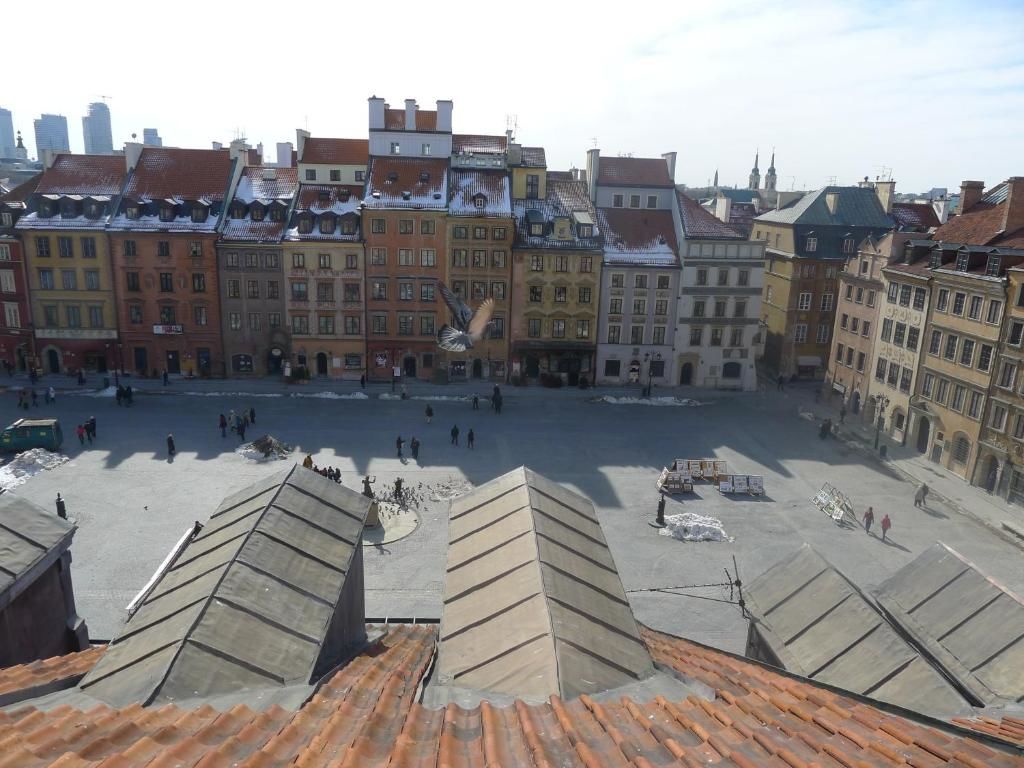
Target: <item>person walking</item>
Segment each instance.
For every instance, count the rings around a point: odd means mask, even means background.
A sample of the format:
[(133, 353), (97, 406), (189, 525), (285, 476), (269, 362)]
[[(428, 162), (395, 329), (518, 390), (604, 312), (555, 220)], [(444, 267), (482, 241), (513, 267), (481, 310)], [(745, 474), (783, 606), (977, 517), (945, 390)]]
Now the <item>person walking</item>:
[(418, 461), (420, 442), (414, 435), (410, 442), (411, 453), (413, 459)]
[(244, 442), (245, 438), (247, 420), (239, 420), (238, 426), (237, 430), (241, 441)]
[(236, 428), (237, 420), (236, 414), (233, 409), (231, 409), (228, 416), (228, 420), (231, 431), (234, 432)]
[(302, 461), (302, 466), (307, 469), (311, 469), (313, 466), (313, 462), (311, 454), (307, 454), (306, 458)]
[(471, 451), (474, 447), (475, 440), (475, 436), (474, 432), (472, 428), (470, 428), (467, 434), (467, 444)]
[(56, 499), (56, 511), (58, 516), (62, 519), (67, 519), (67, 515), (65, 501), (62, 497), (58, 491)]
[(254, 407), (250, 407), (249, 412), (249, 419), (251, 424), (256, 424), (256, 413)]
[(892, 524), (889, 516), (887, 512), (882, 519), (881, 522), (882, 538), (883, 542), (886, 541), (886, 536), (892, 525)]
[(82, 446), (86, 445), (85, 444), (86, 429), (83, 424), (78, 424), (76, 428), (76, 432)]
[(402, 501), (402, 491), (403, 479), (400, 477), (395, 479), (393, 494), (394, 501), (400, 505)]
[(220, 428), (222, 434), (222, 438), (226, 437), (227, 427), (227, 419), (222, 412), (219, 416), (219, 420), (218, 424)]
[(657, 507), (656, 520), (656, 524), (660, 527), (666, 527), (664, 516), (666, 501), (664, 493), (661, 493)]
[(496, 414), (500, 415), (502, 410), (503, 404), (503, 397), (499, 392), (493, 396), (492, 404), (495, 410)]
[(122, 401), (124, 397), (124, 391), (122, 387), (118, 386), (115, 393), (116, 404), (120, 407), (122, 405)]
[(845, 419), (846, 411), (845, 405), (842, 405), (840, 409), (839, 416), (839, 424), (843, 424)]
[(54, 387), (50, 386), (48, 389), (48, 394), (49, 400), (51, 404), (56, 404), (56, 393)]
[(777, 379), (777, 391), (784, 391), (784, 380), (785, 382), (784, 376), (780, 374)]
[(168, 457), (171, 458), (175, 457), (176, 449), (175, 442), (172, 434), (169, 433), (167, 437), (167, 445)]
[(38, 396), (37, 391), (33, 388), (31, 391), (31, 401), (32, 407), (38, 407)]
[(451, 444), (457, 446), (458, 446), (459, 429), (457, 425), (453, 425), (450, 433), (451, 437)]
[(399, 435), (396, 440), (397, 457), (402, 459), (403, 455), (402, 451), (404, 442), (403, 438)]
[(478, 395), (474, 394), (472, 398), (472, 410), (479, 410), (479, 399)]
[(169, 382), (169, 374), (167, 369), (165, 368), (163, 372), (162, 377), (163, 386), (168, 386)]
[(864, 527), (866, 533), (870, 534), (870, 529), (874, 521), (874, 517), (873, 508), (869, 506), (863, 516)]
[(926, 506), (926, 499), (929, 489), (926, 483), (922, 483), (915, 492), (914, 501), (914, 507), (922, 507)]
[(125, 389), (125, 395), (126, 405), (130, 407), (133, 403), (133, 389), (129, 384)]
[(87, 427), (90, 433), (92, 441), (93, 440), (97, 439), (97, 424), (95, 416), (91, 416), (87, 423)]
[(366, 378), (365, 374), (362, 374), (360, 378), (360, 383), (361, 389), (365, 390), (366, 386)]
[(434, 413), (432, 407), (428, 404), (425, 409), (426, 423), (429, 424), (431, 423)]

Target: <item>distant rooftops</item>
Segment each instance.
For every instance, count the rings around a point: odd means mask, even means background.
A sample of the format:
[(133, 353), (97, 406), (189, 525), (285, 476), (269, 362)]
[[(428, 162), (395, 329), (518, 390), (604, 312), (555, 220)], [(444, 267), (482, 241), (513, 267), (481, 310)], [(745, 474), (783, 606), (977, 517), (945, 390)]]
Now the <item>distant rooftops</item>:
[(308, 137), (304, 143), (302, 156), (298, 162), (313, 164), (359, 165), (366, 165), (369, 157), (369, 143), (366, 139), (326, 138)]
[(674, 187), (674, 182), (669, 173), (669, 166), (664, 158), (609, 157), (600, 156), (597, 184), (604, 186), (634, 186), (670, 188)]

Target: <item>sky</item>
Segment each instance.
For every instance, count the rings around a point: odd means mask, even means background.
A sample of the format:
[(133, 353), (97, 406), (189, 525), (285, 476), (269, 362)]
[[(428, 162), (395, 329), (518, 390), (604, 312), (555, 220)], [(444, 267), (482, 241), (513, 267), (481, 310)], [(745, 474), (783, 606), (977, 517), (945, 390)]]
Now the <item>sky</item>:
[(221, 14), (216, 3), (160, 4), (51, 0), (44, 18), (32, 3), (14, 3), (4, 9), (5, 35), (2, 58), (18, 63), (22, 76), (6, 78), (0, 91), (0, 106), (10, 109), (34, 157), (33, 119), (44, 111), (67, 116), (72, 150), (83, 151), (82, 120), (88, 103), (108, 96), (115, 146), (156, 126), (166, 145), (204, 147), (243, 135), (274, 160), (276, 141), (295, 141), (295, 128), (308, 128), (314, 136), (366, 137), (368, 96), (379, 95), (399, 107), (407, 97), (430, 109), (437, 99), (453, 99), (455, 132), (500, 133), (512, 126), (520, 144), (546, 147), (549, 169), (584, 167), (587, 149), (597, 146), (604, 155), (654, 156), (677, 151), (676, 182), (703, 187), (718, 169), (721, 184), (745, 186), (758, 149), (762, 178), (774, 147), (779, 189), (811, 189), (890, 173), (900, 193), (959, 186), (961, 179), (981, 179), (988, 186), (1020, 173), (1024, 146), (1024, 0), (985, 2), (830, 2), (818, 0), (633, 3), (572, 2), (480, 5), (410, 2), (290, 5), (257, 1), (240, 4)]

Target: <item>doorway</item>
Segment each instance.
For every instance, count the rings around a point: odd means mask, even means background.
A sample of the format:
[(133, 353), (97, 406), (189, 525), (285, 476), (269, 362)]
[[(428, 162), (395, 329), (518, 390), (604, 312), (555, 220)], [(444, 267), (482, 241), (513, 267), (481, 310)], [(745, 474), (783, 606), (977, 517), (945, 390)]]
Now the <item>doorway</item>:
[(628, 383), (634, 384), (639, 382), (641, 369), (639, 360), (634, 360), (630, 363), (628, 375)]
[(930, 420), (921, 416), (918, 420), (918, 430), (916, 446), (919, 453), (925, 454), (928, 448), (930, 432)]
[(181, 374), (180, 359), (179, 352), (175, 350), (173, 351), (167, 351), (166, 356), (166, 369), (169, 374)]
[(316, 354), (316, 367), (318, 376), (328, 376), (328, 358), (326, 353), (321, 352)]
[(276, 347), (271, 349), (268, 355), (267, 372), (272, 375), (280, 375), (283, 371), (283, 351), (279, 348)]
[(148, 359), (146, 347), (135, 347), (133, 351), (134, 365), (136, 372), (141, 376), (145, 376), (148, 369)]
[(47, 352), (47, 360), (49, 372), (55, 374), (60, 373), (60, 356), (57, 350), (53, 349), (49, 349)]
[(861, 403), (861, 396), (859, 391), (855, 391), (853, 395), (851, 401), (851, 411), (853, 415), (857, 415), (860, 411)]
[(530, 378), (539, 378), (539, 358), (535, 356), (526, 356), (526, 375)]
[(472, 375), (474, 379), (481, 379), (483, 375), (482, 368), (482, 361), (478, 358), (474, 358), (472, 365)]
[(995, 492), (998, 475), (998, 459), (994, 456), (989, 456), (983, 466), (982, 485), (987, 492), (991, 494)]
[(415, 356), (410, 355), (405, 357), (403, 361), (403, 366), (404, 376), (415, 379), (417, 370), (417, 362)]
[(680, 376), (680, 385), (688, 386), (692, 384), (693, 372), (693, 364), (689, 362), (683, 364)]

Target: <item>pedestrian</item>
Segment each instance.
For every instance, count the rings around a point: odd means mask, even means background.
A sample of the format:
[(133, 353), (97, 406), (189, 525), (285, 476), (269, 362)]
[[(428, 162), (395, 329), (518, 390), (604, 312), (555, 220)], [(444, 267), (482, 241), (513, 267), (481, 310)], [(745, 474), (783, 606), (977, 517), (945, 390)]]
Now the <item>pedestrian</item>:
[(67, 515), (65, 501), (62, 497), (58, 491), (56, 499), (56, 511), (58, 516), (62, 519), (67, 519)]
[(777, 391), (784, 391), (784, 376), (780, 374), (777, 379)]
[(467, 443), (469, 448), (472, 449), (474, 448), (475, 437), (474, 432), (472, 428), (470, 428), (467, 434)]
[(873, 508), (869, 506), (863, 516), (863, 520), (865, 529), (865, 532), (870, 534), (870, 529), (874, 521), (874, 517)]
[(405, 384), (403, 384), (401, 390), (401, 399), (404, 400), (408, 399), (408, 395), (407, 388)]
[(434, 413), (432, 407), (428, 404), (425, 409), (426, 421), (427, 425), (431, 423)]
[(503, 397), (499, 392), (493, 396), (492, 402), (492, 406), (495, 410), (496, 414), (500, 415), (502, 410), (503, 402)]
[(49, 401), (52, 405), (56, 403), (56, 393), (54, 388), (55, 387), (51, 386), (48, 389), (48, 393)]
[(365, 390), (366, 384), (366, 378), (365, 374), (362, 374), (360, 378), (360, 383), (361, 389)]
[(248, 412), (243, 409), (243, 414), (242, 419), (244, 428), (247, 429), (250, 424), (250, 420)]
[(168, 457), (172, 458), (175, 456), (176, 450), (173, 434), (169, 433), (167, 437), (167, 445)]
[(31, 399), (32, 407), (38, 407), (38, 398), (37, 391), (33, 388), (31, 391)]
[(124, 391), (122, 387), (118, 386), (116, 389), (115, 396), (117, 406), (121, 406), (124, 395)]
[(133, 389), (129, 384), (125, 389), (125, 397), (127, 406), (131, 406), (133, 403)]
[(495, 384), (492, 391), (491, 406), (494, 411), (498, 412), (501, 395), (499, 386)]
[(83, 369), (79, 369), (78, 374), (77, 381), (78, 385), (85, 385), (86, 381)]
[(372, 479), (368, 474), (363, 477), (363, 488), (362, 495), (373, 500), (374, 496), (372, 489), (372, 485), (376, 480), (375, 475)]
[(418, 458), (420, 443), (417, 438), (413, 436), (410, 442), (411, 453), (414, 460), (418, 460)]
[(228, 419), (229, 425), (232, 432), (236, 431), (237, 419), (235, 412), (232, 408), (229, 412)]
[(479, 410), (479, 399), (478, 395), (474, 394), (472, 400), (472, 410)]
[(169, 382), (169, 377), (168, 370), (165, 368), (162, 375), (163, 386), (168, 386)]
[(840, 407), (839, 420), (840, 424), (843, 424), (845, 419), (846, 411), (845, 404)]
[(84, 446), (85, 442), (86, 430), (83, 424), (77, 424), (76, 432), (82, 446)]
[(44, 389), (44, 404), (48, 405), (50, 401), (49, 390), (49, 388), (45, 388), (47, 389)]
[(402, 500), (402, 489), (403, 481), (400, 477), (396, 479), (394, 484), (393, 497), (395, 502), (400, 504)]
[(245, 423), (244, 421), (239, 424), (238, 429), (238, 433), (240, 437), (240, 440), (244, 442), (246, 429)]
[(925, 506), (926, 498), (929, 490), (926, 483), (922, 483), (915, 492), (914, 501), (914, 507), (921, 507)]
[(397, 457), (401, 459), (403, 455), (402, 452), (404, 441), (400, 434), (396, 440)]
[(891, 527), (891, 521), (887, 512), (881, 521), (882, 536), (882, 540), (886, 541), (887, 534)]
[(256, 415), (254, 407), (250, 407), (249, 412), (249, 420), (251, 424), (256, 424)]
[(666, 501), (664, 493), (661, 492), (657, 508), (656, 519), (656, 524), (660, 527), (664, 527), (665, 523), (664, 516)]
[(91, 436), (93, 440), (97, 439), (97, 424), (95, 416), (91, 416), (88, 421), (87, 426), (90, 432)]
[(303, 461), (302, 466), (307, 469), (311, 469), (313, 466), (313, 462), (311, 454), (307, 454), (306, 458)]
[(226, 437), (227, 427), (227, 420), (223, 413), (219, 414), (219, 419), (218, 423), (222, 434), (222, 438)]
[(457, 425), (453, 425), (450, 433), (451, 437), (451, 444), (457, 446), (458, 446), (459, 429)]

